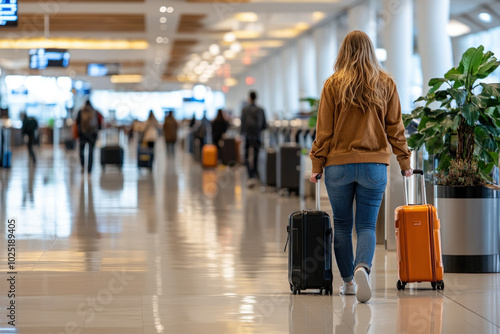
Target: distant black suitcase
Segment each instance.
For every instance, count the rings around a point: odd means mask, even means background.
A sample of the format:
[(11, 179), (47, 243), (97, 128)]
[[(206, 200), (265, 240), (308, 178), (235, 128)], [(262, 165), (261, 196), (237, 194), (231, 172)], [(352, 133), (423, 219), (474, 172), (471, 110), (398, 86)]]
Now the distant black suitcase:
[(76, 145), (76, 141), (73, 139), (67, 139), (64, 141), (64, 145), (66, 149), (67, 150), (75, 150)]
[(101, 148), (101, 158), (100, 160), (102, 168), (104, 169), (106, 165), (114, 165), (120, 168), (122, 168), (124, 161), (124, 152), (123, 148), (118, 145), (114, 145), (112, 146), (106, 146)]
[(289, 243), (288, 264), (288, 277), (291, 291), (295, 294), (300, 294), (301, 290), (314, 289), (319, 289), (322, 294), (332, 294), (332, 283), (333, 279), (332, 268), (332, 230), (329, 216), (326, 212), (320, 211), (320, 180), (318, 180), (316, 191), (316, 210), (305, 210), (292, 213), (289, 218), (289, 224), (287, 228), (288, 235), (287, 244)]
[(301, 147), (295, 144), (285, 144), (280, 146), (277, 152), (276, 166), (277, 188), (295, 192), (299, 192), (300, 180), (301, 152)]
[(153, 169), (154, 153), (154, 148), (144, 147), (139, 147), (138, 150), (137, 158), (138, 168), (147, 168), (151, 170)]
[(259, 159), (259, 177), (262, 183), (266, 186), (275, 187), (276, 185), (276, 150), (272, 148), (268, 148), (261, 151)]
[(236, 140), (233, 138), (227, 138), (222, 140), (222, 144), (220, 152), (221, 156), (220, 156), (222, 164), (229, 166), (233, 166), (236, 165), (238, 160), (237, 155)]

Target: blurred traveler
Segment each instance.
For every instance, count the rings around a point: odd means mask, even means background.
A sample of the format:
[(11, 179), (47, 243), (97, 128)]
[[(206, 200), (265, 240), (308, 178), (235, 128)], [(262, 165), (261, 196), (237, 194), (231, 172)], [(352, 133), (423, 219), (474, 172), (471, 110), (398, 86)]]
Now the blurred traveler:
[[(359, 302), (367, 302), (371, 297), (371, 288), (369, 278), (376, 244), (375, 229), (378, 213), (387, 183), (387, 169), (392, 151), (397, 157), (401, 169), (408, 176), (412, 175), (410, 160), (411, 153), (407, 145), (404, 126), (401, 117), (401, 108), (396, 85), (390, 75), (383, 70), (377, 60), (372, 42), (364, 32), (354, 31), (346, 36), (341, 46), (335, 65), (335, 73), (325, 82), (321, 96), (318, 114), (316, 137), (310, 155), (313, 164), (311, 182), (316, 183), (315, 177), (319, 174), (326, 173), (325, 182), (334, 215), (334, 249), (338, 267), (344, 282), (339, 291), (344, 295), (356, 295)], [(353, 223), (353, 203), (356, 197), (356, 225), (357, 241), (356, 258), (353, 257), (352, 235)]]
[(266, 116), (263, 109), (256, 105), (257, 94), (254, 90), (249, 93), (249, 104), (243, 108), (241, 118), (241, 134), (245, 136), (245, 162), (248, 173), (248, 177), (247, 186), (250, 188), (254, 187), (257, 183), (258, 169), (258, 160), (259, 150), (261, 146), (261, 132), (267, 128)]
[(228, 128), (228, 123), (225, 117), (222, 109), (219, 109), (216, 117), (212, 122), (211, 127), (212, 125), (212, 137), (214, 145), (216, 145), (218, 149), (219, 155), (220, 157), (221, 151), (221, 147), (220, 142), (222, 139)]
[(189, 122), (189, 127), (192, 128), (196, 125), (196, 118), (194, 114), (193, 115), (193, 116), (191, 120)]
[(36, 138), (38, 129), (38, 123), (35, 117), (29, 117), (24, 113), (22, 113), (21, 116), (22, 122), (23, 120), (22, 127), (22, 134), (28, 136), (27, 146), (28, 148), (29, 153), (32, 159), (33, 163), (36, 163), (36, 156), (33, 147), (36, 142)]
[(158, 138), (158, 131), (160, 127), (159, 123), (154, 115), (153, 111), (151, 109), (147, 120), (145, 124), (143, 140), (142, 140), (144, 145), (146, 145), (150, 148), (154, 148), (155, 143), (157, 138)]
[(177, 141), (178, 124), (173, 115), (173, 111), (170, 111), (164, 121), (163, 128), (163, 132), (166, 144), (167, 150), (167, 155), (175, 155), (175, 145)]
[(89, 175), (92, 171), (93, 161), (93, 151), (97, 140), (98, 132), (102, 127), (103, 116), (90, 104), (92, 103), (88, 99), (85, 105), (78, 113), (76, 121), (78, 130), (78, 134), (80, 141), (80, 152), (81, 172), (84, 173), (84, 167), (85, 163), (84, 152), (86, 144), (88, 144), (88, 156), (87, 167)]

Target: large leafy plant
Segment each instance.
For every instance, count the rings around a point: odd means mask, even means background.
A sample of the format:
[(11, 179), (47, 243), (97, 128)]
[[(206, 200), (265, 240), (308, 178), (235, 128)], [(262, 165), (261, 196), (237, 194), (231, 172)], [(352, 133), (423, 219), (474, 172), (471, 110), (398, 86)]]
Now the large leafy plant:
[[(420, 119), (417, 132), (411, 135), (408, 141), (409, 146), (414, 149), (418, 149), (425, 145), (428, 152), (436, 157), (439, 162), (436, 170), (443, 177), (449, 174), (450, 167), (453, 160), (462, 161), (467, 164), (477, 164), (478, 179), (490, 182), (492, 169), (499, 164), (500, 138), (500, 83), (477, 83), (478, 80), (486, 78), (497, 69), (500, 63), (492, 52), (484, 52), (484, 47), (470, 48), (463, 55), (459, 66), (448, 71), (443, 78), (434, 78), (429, 81), (430, 88), (427, 94), (414, 101), (426, 103), (414, 109), (410, 115), (405, 115), (403, 119), (406, 127), (413, 119)], [(445, 185), (458, 185), (450, 181)]]
[(310, 98), (301, 98), (300, 101), (303, 102), (308, 102), (310, 107), (310, 111), (309, 124), (308, 123), (309, 128), (316, 128), (318, 110), (319, 104), (319, 99), (308, 97)]

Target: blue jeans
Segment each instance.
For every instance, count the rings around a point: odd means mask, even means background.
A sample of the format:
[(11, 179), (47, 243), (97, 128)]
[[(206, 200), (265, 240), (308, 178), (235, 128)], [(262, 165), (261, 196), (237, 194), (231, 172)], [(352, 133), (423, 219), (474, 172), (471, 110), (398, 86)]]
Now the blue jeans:
[[(379, 210), (387, 182), (387, 168), (386, 164), (370, 163), (359, 163), (357, 164), (335, 165), (325, 167), (325, 182), (334, 216), (334, 251), (338, 267), (344, 282), (352, 281), (355, 268), (365, 267), (369, 274), (375, 250), (376, 240), (375, 228)], [(356, 198), (356, 225), (357, 242), (356, 257), (354, 260), (352, 243), (353, 217), (353, 204)]]

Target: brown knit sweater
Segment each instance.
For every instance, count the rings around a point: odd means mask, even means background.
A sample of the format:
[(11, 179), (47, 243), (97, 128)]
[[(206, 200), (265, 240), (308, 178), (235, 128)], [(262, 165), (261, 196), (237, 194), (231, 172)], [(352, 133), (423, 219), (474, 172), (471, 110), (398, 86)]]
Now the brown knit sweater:
[(351, 107), (342, 112), (342, 104), (334, 103), (333, 96), (334, 89), (331, 78), (325, 82), (319, 105), (316, 137), (310, 155), (313, 167), (312, 173), (322, 173), (324, 167), (331, 165), (340, 165), (354, 163), (378, 163), (389, 164), (392, 145), (392, 151), (396, 155), (401, 169), (406, 170), (410, 169), (410, 162), (411, 152), (408, 148), (406, 139), (404, 134), (405, 130), (401, 116), (401, 108), (396, 86), (392, 80), (388, 83), (389, 85), (386, 107), (382, 109), (378, 108), (373, 108), (365, 112), (361, 108)]

